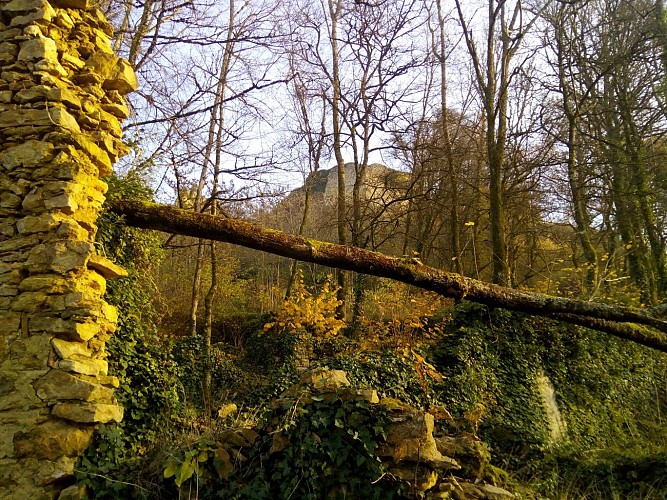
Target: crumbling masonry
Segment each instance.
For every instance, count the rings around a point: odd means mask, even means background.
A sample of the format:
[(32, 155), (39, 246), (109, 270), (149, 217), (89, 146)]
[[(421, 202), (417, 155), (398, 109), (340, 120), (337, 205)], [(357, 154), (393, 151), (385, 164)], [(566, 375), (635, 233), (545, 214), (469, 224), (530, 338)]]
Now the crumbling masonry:
[(123, 275), (123, 271), (94, 251), (95, 221), (103, 203), (107, 185), (99, 178), (111, 173), (112, 163), (124, 153), (119, 122), (129, 114), (123, 96), (137, 87), (136, 77), (127, 62), (116, 57), (109, 46), (113, 30), (90, 0), (0, 0), (0, 339), (0, 498), (37, 500), (57, 497), (72, 482), (75, 461), (88, 445), (95, 427), (100, 423), (121, 420), (123, 412), (112, 395), (118, 379), (108, 375), (103, 345), (115, 328), (116, 310), (104, 302), (105, 280)]

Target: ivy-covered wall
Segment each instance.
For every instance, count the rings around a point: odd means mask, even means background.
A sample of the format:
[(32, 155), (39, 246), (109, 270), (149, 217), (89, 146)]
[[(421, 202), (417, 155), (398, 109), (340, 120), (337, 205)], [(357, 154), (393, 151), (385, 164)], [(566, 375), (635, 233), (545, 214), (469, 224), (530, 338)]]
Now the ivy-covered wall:
[(99, 178), (110, 173), (114, 161), (126, 150), (121, 141), (120, 121), (129, 114), (123, 96), (137, 87), (137, 80), (128, 63), (116, 57), (110, 47), (112, 28), (90, 0), (0, 0), (0, 339), (0, 498), (56, 498), (73, 480), (74, 462), (87, 446), (98, 423), (121, 420), (123, 411), (112, 394), (119, 381), (108, 373), (103, 344), (115, 330), (116, 310), (103, 300), (107, 280), (125, 273), (95, 250), (96, 221), (108, 186)]
[[(554, 445), (567, 445), (581, 450), (604, 449), (622, 449), (664, 438), (666, 434), (662, 422), (667, 406), (667, 394), (664, 383), (667, 366), (667, 356), (648, 348), (586, 329), (550, 320), (467, 303), (458, 307), (444, 337), (432, 350), (429, 357), (448, 382), (439, 396), (450, 411), (461, 414), (476, 407), (481, 408), (480, 433), (509, 462), (525, 460), (528, 454), (537, 453)], [(544, 376), (549, 378), (560, 415), (549, 415), (545, 405)]]

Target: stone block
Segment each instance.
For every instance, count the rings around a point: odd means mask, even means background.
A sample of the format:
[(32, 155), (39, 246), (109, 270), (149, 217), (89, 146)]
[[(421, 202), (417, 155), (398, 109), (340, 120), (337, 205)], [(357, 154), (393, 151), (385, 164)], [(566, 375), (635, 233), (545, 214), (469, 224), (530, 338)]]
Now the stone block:
[(39, 85), (18, 91), (13, 97), (13, 101), (17, 103), (22, 104), (37, 102), (43, 103), (44, 101), (55, 102), (63, 102), (73, 109), (81, 109), (81, 101), (74, 93), (66, 89), (62, 89), (57, 87), (42, 85)]
[(0, 113), (0, 129), (21, 128), (22, 126), (31, 127), (59, 127), (73, 133), (79, 134), (81, 131), (78, 124), (73, 116), (62, 107), (58, 105), (54, 105), (43, 109), (23, 109), (7, 110)]
[(50, 213), (44, 213), (37, 215), (33, 215), (27, 216), (17, 221), (16, 225), (18, 232), (22, 235), (27, 235), (51, 231), (55, 231), (62, 223), (66, 218), (58, 214)]
[(15, 237), (8, 239), (4, 241), (0, 242), (0, 253), (9, 252), (33, 247), (39, 244), (41, 240), (39, 236), (34, 234), (25, 236), (21, 235), (18, 235)]
[(35, 292), (39, 291), (47, 293), (55, 293), (59, 294), (66, 293), (74, 289), (74, 284), (68, 280), (59, 275), (51, 274), (42, 274), (30, 276), (21, 281), (18, 289), (22, 292)]
[[(45, 0), (12, 0), (1, 9), (12, 14), (11, 26), (16, 27), (28, 25), (32, 23), (36, 23), (45, 24), (51, 21), (55, 15), (55, 12), (51, 5)], [(21, 15), (16, 15), (19, 13), (24, 13)]]
[(24, 198), (22, 203), (22, 207), (25, 212), (43, 211), (45, 208), (44, 198), (44, 194), (42, 188), (36, 187), (31, 190)]
[(14, 299), (11, 304), (11, 310), (16, 311), (30, 313), (35, 313), (42, 310), (47, 298), (46, 294), (42, 292), (23, 292)]
[(77, 9), (81, 9), (85, 10), (90, 8), (90, 0), (51, 0), (54, 6), (65, 8)]
[(300, 378), (301, 383), (310, 386), (315, 390), (324, 392), (331, 391), (335, 391), (350, 386), (350, 383), (345, 372), (341, 370), (330, 370), (319, 368), (314, 370), (303, 373)]
[(58, 362), (58, 366), (61, 370), (95, 377), (99, 375), (106, 375), (108, 372), (108, 364), (105, 360), (97, 359), (81, 360), (65, 359)]
[(94, 269), (106, 279), (114, 279), (128, 276), (128, 272), (108, 259), (100, 255), (94, 254), (90, 256), (87, 264), (90, 269)]
[(100, 106), (104, 111), (120, 119), (126, 119), (129, 115), (129, 110), (126, 105), (116, 104), (104, 104)]
[(37, 9), (42, 8), (45, 0), (12, 0), (0, 8), (0, 10), (11, 13), (25, 12)]
[(56, 232), (56, 237), (60, 239), (79, 240), (86, 241), (92, 238), (94, 236), (87, 229), (82, 226), (75, 220), (70, 219), (63, 222), (58, 228)]
[(31, 315), (29, 318), (29, 332), (47, 332), (52, 333), (59, 337), (75, 336), (75, 332), (77, 328), (77, 322), (71, 319), (64, 319), (58, 316), (55, 316), (53, 312), (50, 311), (46, 313)]
[(13, 436), (19, 432), (27, 432), (37, 424), (44, 422), (46, 420), (41, 411), (36, 409), (31, 410), (20, 409), (20, 410), (6, 411), (0, 412), (0, 421), (3, 431), (0, 435), (0, 460), (14, 456)]
[[(77, 134), (72, 136), (71, 140), (74, 140), (78, 146), (82, 149), (99, 170), (99, 175), (102, 176), (108, 175), (112, 172), (113, 166), (107, 153), (96, 144), (87, 138), (82, 134)], [(116, 118), (113, 119), (117, 122)]]
[(129, 62), (123, 59), (119, 59), (109, 79), (105, 80), (102, 87), (107, 90), (115, 90), (122, 94), (126, 94), (138, 89), (138, 81), (135, 73)]
[(51, 333), (60, 338), (71, 341), (80, 342), (87, 342), (98, 334), (100, 330), (100, 325), (94, 322), (77, 322), (70, 319), (64, 319), (56, 317), (41, 316), (33, 317), (29, 319), (29, 328), (30, 332), (38, 332), (42, 331)]
[(14, 209), (18, 209), (22, 203), (22, 199), (18, 196), (13, 193), (9, 192), (3, 192), (0, 196), (0, 208)]
[(94, 248), (92, 243), (86, 241), (74, 240), (72, 241), (59, 241), (52, 243), (37, 245), (29, 252), (26, 264), (27, 269), (33, 274), (39, 274), (51, 272), (55, 272), (61, 274), (65, 274), (85, 268), (88, 258), (92, 253)]
[(57, 48), (55, 41), (50, 38), (40, 35), (32, 39), (25, 41), (20, 44), (20, 49), (17, 57), (19, 61), (36, 61), (45, 59), (57, 62), (58, 55)]
[(432, 488), (437, 484), (439, 475), (438, 475), (437, 471), (430, 470), (423, 467), (410, 467), (408, 468), (393, 468), (389, 469), (390, 473), (402, 479), (410, 484), (417, 492), (425, 492)]
[(4, 284), (0, 285), (0, 297), (12, 297), (18, 295), (19, 291), (17, 287), (12, 285), (11, 285)]
[[(6, 53), (0, 52), (0, 67), (5, 67), (10, 65), (16, 61), (16, 58), (10, 54)], [(7, 91), (9, 92), (9, 96), (6, 94), (1, 96), (2, 98), (0, 102), (5, 103), (11, 103), (11, 91)]]
[(86, 345), (80, 342), (71, 342), (57, 338), (53, 338), (51, 343), (57, 355), (62, 359), (72, 359), (91, 358), (93, 353)]
[(0, 312), (0, 335), (5, 336), (9, 336), (15, 334), (19, 332), (21, 327), (21, 314), (19, 313), (4, 311)]
[(118, 315), (117, 308), (114, 306), (105, 302), (104, 302), (102, 306), (101, 315), (105, 320), (113, 324), (117, 323), (118, 319)]
[(38, 397), (45, 401), (79, 400), (79, 401), (107, 403), (113, 402), (113, 394), (111, 390), (98, 384), (93, 383), (80, 379), (69, 373), (56, 369), (52, 369), (33, 384)]
[(71, 215), (75, 213), (79, 207), (74, 194), (69, 192), (64, 192), (62, 193), (45, 199), (44, 203), (47, 210), (59, 210), (66, 214)]
[(0, 41), (11, 41), (20, 36), (21, 34), (21, 28), (12, 28), (4, 27), (0, 32)]
[(73, 485), (66, 488), (62, 491), (58, 497), (58, 500), (84, 500), (89, 498), (89, 496), (85, 485)]
[(58, 77), (64, 78), (68, 76), (67, 70), (61, 66), (57, 60), (47, 59), (42, 59), (34, 64), (34, 75), (44, 76), (45, 74), (49, 74)]
[(4, 412), (8, 410), (26, 410), (31, 407), (37, 407), (42, 404), (33, 386), (33, 382), (38, 379), (46, 373), (49, 369), (34, 370), (30, 370), (15, 361), (7, 361), (2, 362), (2, 370), (0, 370), (0, 412)]
[(364, 389), (350, 388), (348, 389), (344, 389), (340, 394), (340, 398), (345, 400), (356, 401), (365, 401), (372, 404), (376, 404), (380, 402), (377, 391), (374, 389)]
[(119, 140), (122, 136), (123, 132), (120, 123), (119, 119), (113, 115), (105, 111), (100, 109), (99, 111), (100, 115), (100, 126), (102, 130), (106, 131)]
[(22, 31), (23, 36), (17, 39), (21, 40), (43, 36), (44, 33), (41, 27), (35, 24), (31, 24), (31, 25), (24, 27)]
[(26, 368), (31, 370), (46, 369), (48, 365), (49, 358), (52, 353), (49, 335), (36, 335), (26, 338), (18, 339), (13, 342), (9, 349), (9, 357), (19, 362)]
[(90, 443), (94, 427), (82, 427), (60, 420), (51, 420), (36, 426), (28, 432), (17, 433), (14, 438), (14, 447), (17, 457), (34, 457), (49, 460), (53, 460), (63, 457), (76, 457), (83, 453)]
[(70, 68), (74, 70), (80, 70), (85, 66), (85, 62), (80, 59), (74, 55), (69, 53), (64, 53), (61, 58), (61, 64), (66, 67)]
[(119, 59), (117, 56), (109, 52), (96, 52), (86, 60), (85, 65), (86, 68), (97, 76), (103, 81), (109, 78), (114, 72)]
[(77, 291), (63, 296), (50, 296), (47, 303), (52, 310), (60, 312), (63, 319), (68, 319), (74, 316), (97, 318), (101, 315), (102, 306), (104, 302), (98, 293)]
[(82, 423), (99, 423), (118, 422), (122, 421), (124, 409), (118, 405), (110, 404), (68, 403), (57, 403), (53, 409), (53, 415), (70, 421)]
[(5, 150), (0, 153), (0, 165), (4, 169), (10, 171), (18, 167), (36, 167), (52, 160), (55, 155), (55, 148), (51, 143), (34, 140), (29, 140), (24, 143)]
[(118, 388), (120, 386), (120, 382), (118, 378), (115, 376), (100, 376), (99, 375), (98, 380), (100, 384), (106, 387), (114, 388)]

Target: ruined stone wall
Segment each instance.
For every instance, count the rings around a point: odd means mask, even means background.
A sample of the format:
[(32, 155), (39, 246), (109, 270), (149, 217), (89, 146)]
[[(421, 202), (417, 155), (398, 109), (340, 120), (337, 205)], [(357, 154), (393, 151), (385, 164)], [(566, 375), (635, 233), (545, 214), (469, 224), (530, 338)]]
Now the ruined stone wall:
[(55, 498), (71, 481), (76, 458), (88, 445), (96, 424), (122, 419), (122, 409), (112, 395), (118, 379), (108, 375), (103, 343), (115, 329), (116, 311), (102, 299), (106, 280), (124, 273), (94, 250), (95, 222), (107, 188), (101, 177), (110, 174), (113, 163), (123, 151), (120, 122), (129, 113), (122, 96), (137, 87), (136, 77), (126, 61), (119, 60), (109, 47), (113, 29), (89, 0), (0, 0), (0, 498), (27, 499)]

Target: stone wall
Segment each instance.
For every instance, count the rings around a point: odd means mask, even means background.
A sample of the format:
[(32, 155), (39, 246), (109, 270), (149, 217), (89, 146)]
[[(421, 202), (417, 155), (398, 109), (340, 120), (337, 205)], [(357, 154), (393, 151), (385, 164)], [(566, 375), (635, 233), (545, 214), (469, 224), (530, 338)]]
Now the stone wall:
[(90, 0), (0, 0), (0, 339), (0, 498), (23, 499), (57, 498), (61, 490), (71, 484), (74, 464), (78, 456), (88, 445), (96, 424), (122, 419), (122, 409), (112, 395), (118, 379), (108, 375), (103, 345), (115, 328), (116, 311), (103, 300), (106, 279), (122, 276), (124, 272), (94, 251), (95, 222), (108, 186), (99, 178), (111, 173), (112, 163), (125, 151), (121, 138), (120, 121), (129, 114), (123, 96), (138, 85), (129, 63), (116, 57), (110, 48), (112, 29)]

